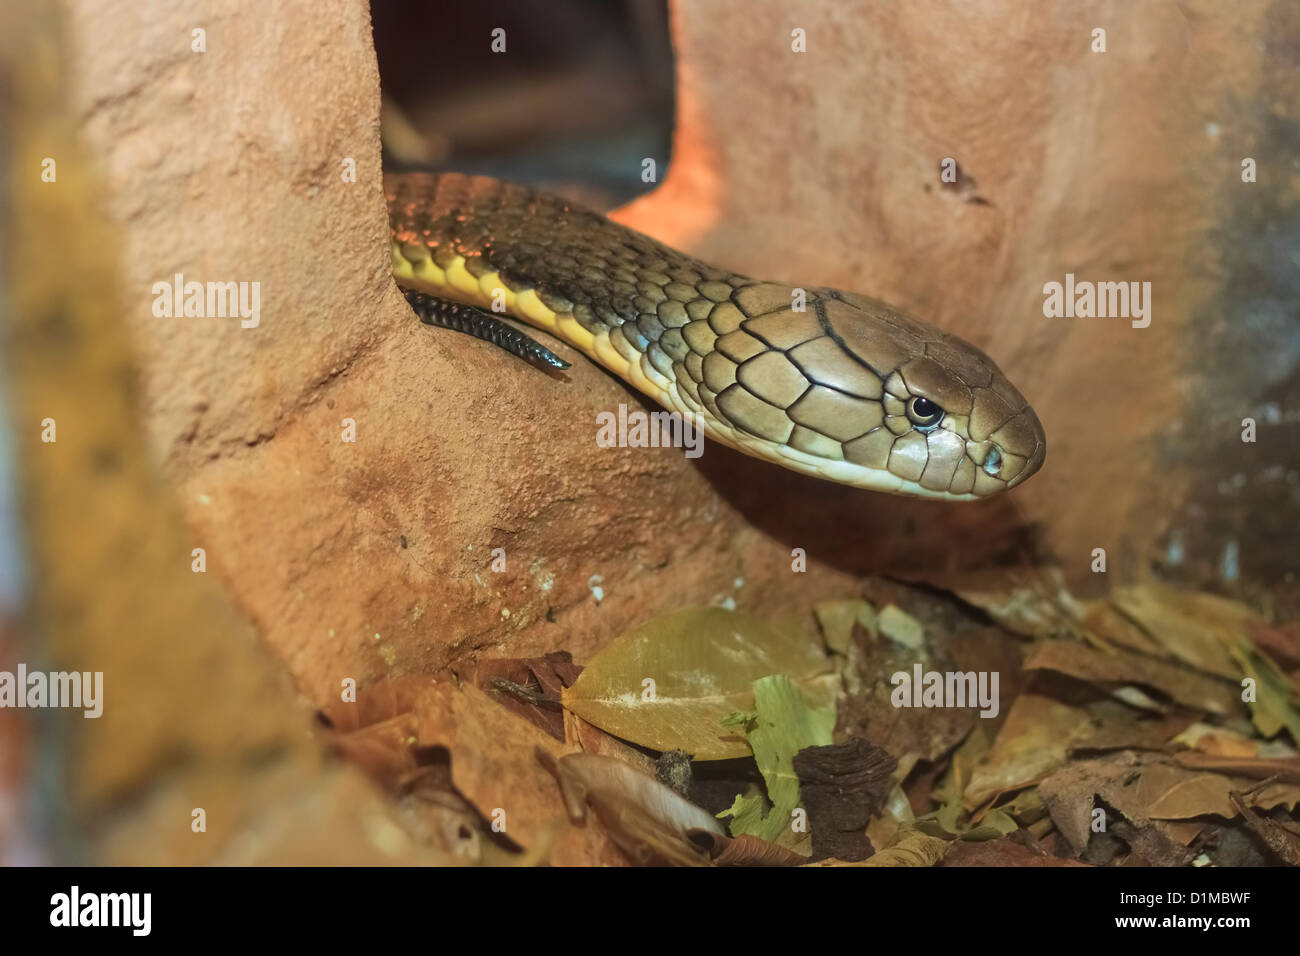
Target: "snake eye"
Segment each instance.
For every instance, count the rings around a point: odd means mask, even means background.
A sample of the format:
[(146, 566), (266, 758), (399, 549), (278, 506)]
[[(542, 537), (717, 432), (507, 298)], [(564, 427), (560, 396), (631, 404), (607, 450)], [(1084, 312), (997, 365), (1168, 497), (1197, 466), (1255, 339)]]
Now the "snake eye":
[(906, 408), (907, 418), (919, 429), (923, 430), (932, 428), (938, 424), (945, 414), (943, 409), (931, 400), (918, 396), (910, 398)]

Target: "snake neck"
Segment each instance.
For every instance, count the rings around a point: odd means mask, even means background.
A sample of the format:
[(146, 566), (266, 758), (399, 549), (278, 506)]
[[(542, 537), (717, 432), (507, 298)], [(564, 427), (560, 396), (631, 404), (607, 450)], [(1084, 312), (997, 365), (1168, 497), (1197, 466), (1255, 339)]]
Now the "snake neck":
[[(702, 356), (693, 356), (683, 330), (693, 323), (723, 323), (726, 313), (733, 312), (736, 326), (743, 317), (728, 303), (735, 291), (756, 281), (704, 264), (605, 217), (545, 193), (491, 179), (452, 173), (385, 175), (391, 229), (392, 269), (398, 285), (514, 317), (561, 339), (669, 409), (684, 414), (708, 411), (695, 385), (702, 377)], [(713, 436), (733, 445), (742, 444), (714, 424)], [(678, 370), (691, 381), (679, 384)]]
[(454, 174), (409, 173), (384, 176), (391, 228), (393, 273), (401, 286), (520, 319), (563, 340), (672, 412), (701, 418), (710, 438), (796, 471), (880, 492), (970, 501), (1004, 491), (1036, 472), (1046, 454), (1041, 425), (1023, 398), (983, 351), (870, 297), (825, 288), (802, 288), (757, 280), (713, 267), (558, 197), (491, 179)]

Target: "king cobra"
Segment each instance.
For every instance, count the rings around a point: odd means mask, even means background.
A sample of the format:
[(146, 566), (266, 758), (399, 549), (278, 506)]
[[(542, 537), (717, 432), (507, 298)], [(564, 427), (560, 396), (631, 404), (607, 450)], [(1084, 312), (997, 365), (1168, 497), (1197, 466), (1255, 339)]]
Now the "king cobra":
[(1035, 412), (989, 357), (971, 345), (874, 298), (833, 289), (762, 281), (711, 266), (562, 198), (492, 179), (448, 173), (389, 173), (384, 178), (391, 229), (393, 274), (422, 320), (484, 337), (537, 364), (563, 369), (567, 363), (491, 313), (504, 313), (557, 337), (673, 413), (701, 416), (708, 438), (797, 472), (876, 491), (954, 501), (981, 499), (1017, 486), (1040, 468), (1045, 458), (1045, 436)]

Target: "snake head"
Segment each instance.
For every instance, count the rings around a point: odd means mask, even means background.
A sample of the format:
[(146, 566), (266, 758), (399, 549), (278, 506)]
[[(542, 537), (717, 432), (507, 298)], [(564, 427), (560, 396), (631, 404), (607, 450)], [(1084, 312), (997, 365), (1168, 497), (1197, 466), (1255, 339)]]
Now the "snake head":
[[(845, 459), (868, 458), (904, 483), (889, 490), (924, 497), (967, 500), (995, 495), (1021, 484), (1042, 466), (1046, 450), (1045, 436), (1039, 419), (1022, 395), (984, 352), (964, 341), (868, 297), (835, 292), (823, 309), (824, 320), (833, 338), (881, 383), (882, 432), (873, 442), (868, 435), (862, 443), (877, 450), (874, 456), (856, 454), (851, 442), (845, 444)], [(888, 444), (887, 458), (878, 452)]]
[(788, 287), (761, 282), (738, 291), (732, 299), (741, 321), (728, 320), (706, 334), (684, 329), (686, 341), (709, 347), (698, 378), (702, 402), (727, 425), (732, 442), (750, 454), (780, 460), (785, 466), (842, 483), (897, 494), (946, 500), (976, 500), (1001, 493), (1023, 482), (1043, 465), (1046, 441), (1038, 417), (993, 361), (978, 348), (872, 298), (828, 289), (810, 290), (806, 312), (791, 310)]

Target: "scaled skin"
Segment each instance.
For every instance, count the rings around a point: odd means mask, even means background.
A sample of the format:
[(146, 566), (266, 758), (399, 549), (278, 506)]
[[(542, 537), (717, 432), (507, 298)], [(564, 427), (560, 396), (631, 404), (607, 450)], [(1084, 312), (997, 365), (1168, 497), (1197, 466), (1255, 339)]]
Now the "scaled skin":
[(560, 198), (485, 178), (448, 174), (387, 174), (394, 277), (403, 286), (485, 309), (501, 304), (506, 312), (562, 339), (673, 412), (701, 415), (708, 435), (736, 449), (800, 472), (876, 491), (946, 500), (977, 500), (1007, 491), (1037, 471), (1045, 458), (1045, 437), (1034, 411), (993, 362), (978, 349), (884, 303), (853, 293), (764, 282), (712, 267)]

